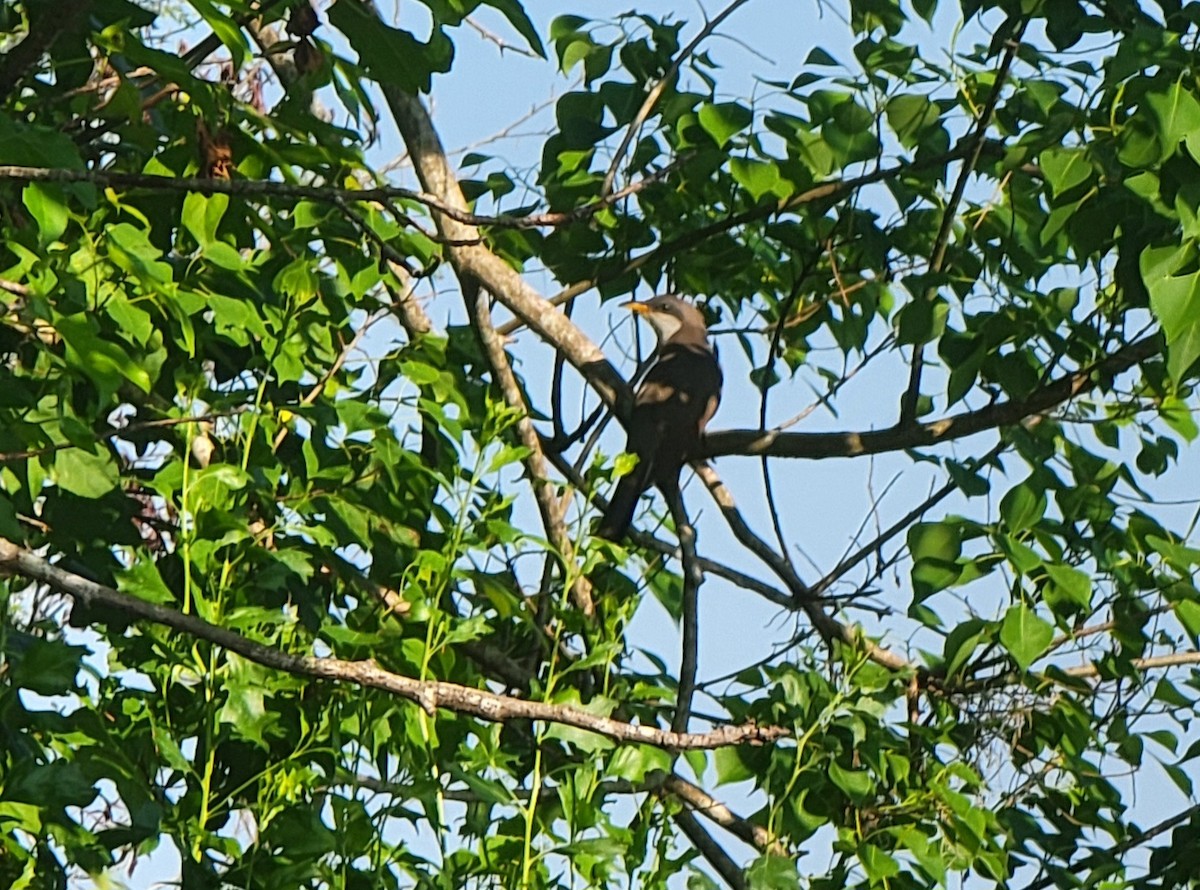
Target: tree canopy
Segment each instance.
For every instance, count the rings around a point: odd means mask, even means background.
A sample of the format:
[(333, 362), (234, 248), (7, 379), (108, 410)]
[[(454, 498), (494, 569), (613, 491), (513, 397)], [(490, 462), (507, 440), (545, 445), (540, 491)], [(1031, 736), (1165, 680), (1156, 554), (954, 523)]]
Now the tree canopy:
[[(1200, 328), (1200, 10), (1179, 0), (852, 0), (795, 6), (787, 14), (840, 32), (846, 53), (816, 38), (773, 65), (753, 52), (757, 3), (735, 0), (716, 10), (539, 16), (519, 0), (426, 0), (401, 6), (360, 0), (4, 0), (0, 27), (0, 886), (104, 886), (174, 850), (183, 888), (592, 887), (931, 888), (959, 882), (1017, 889), (1195, 886), (1200, 633), (1194, 456)], [(603, 329), (617, 302), (669, 290), (696, 300), (722, 350), (726, 406), (711, 425), (678, 509), (646, 497), (628, 540), (611, 544), (589, 534), (615, 479), (633, 464), (620, 450), (642, 348), (631, 327)], [(466, 77), (482, 103), (518, 62), (560, 81), (533, 153), (508, 153), (501, 138), (462, 153), (445, 146), (430, 105), (444, 85)], [(872, 493), (859, 530), (832, 562), (802, 560), (837, 507), (796, 495), (833, 461)], [(753, 601), (780, 619), (762, 640), (730, 640), (719, 676), (700, 628), (720, 626)], [(654, 652), (634, 632), (656, 603), (677, 622)], [(468, 41), (491, 48), (490, 84), (459, 59)], [(876, 460), (915, 479), (890, 494), (873, 488)], [(723, 64), (754, 67), (752, 87)]]

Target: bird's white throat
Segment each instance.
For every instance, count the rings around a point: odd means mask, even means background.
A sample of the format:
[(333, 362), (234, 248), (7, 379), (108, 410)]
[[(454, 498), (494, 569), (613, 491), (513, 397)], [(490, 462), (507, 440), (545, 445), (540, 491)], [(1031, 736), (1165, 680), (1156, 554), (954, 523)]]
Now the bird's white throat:
[(682, 326), (682, 320), (673, 315), (663, 312), (655, 312), (645, 315), (646, 319), (654, 329), (660, 343), (666, 343)]

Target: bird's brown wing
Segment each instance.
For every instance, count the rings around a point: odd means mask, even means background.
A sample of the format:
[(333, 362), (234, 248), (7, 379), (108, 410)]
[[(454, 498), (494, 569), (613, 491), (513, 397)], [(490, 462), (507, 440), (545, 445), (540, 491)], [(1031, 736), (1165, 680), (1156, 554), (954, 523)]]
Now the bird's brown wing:
[(657, 361), (647, 373), (635, 396), (635, 404), (629, 423), (626, 450), (638, 456), (638, 465), (620, 481), (597, 532), (602, 537), (617, 540), (623, 536), (631, 520), (641, 493), (654, 484), (665, 490), (676, 486), (683, 463), (696, 451), (701, 433), (719, 403), (722, 376), (714, 355), (705, 345), (669, 344), (663, 347)]

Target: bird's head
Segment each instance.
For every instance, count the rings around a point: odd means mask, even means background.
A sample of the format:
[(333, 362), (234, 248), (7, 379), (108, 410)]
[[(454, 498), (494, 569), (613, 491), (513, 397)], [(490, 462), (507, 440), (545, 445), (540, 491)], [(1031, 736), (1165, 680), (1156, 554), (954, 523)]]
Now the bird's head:
[(707, 343), (707, 327), (705, 319), (700, 310), (690, 303), (674, 295), (660, 295), (646, 301), (632, 301), (621, 304), (626, 308), (636, 313), (646, 320), (654, 329), (661, 344), (686, 341), (690, 342)]

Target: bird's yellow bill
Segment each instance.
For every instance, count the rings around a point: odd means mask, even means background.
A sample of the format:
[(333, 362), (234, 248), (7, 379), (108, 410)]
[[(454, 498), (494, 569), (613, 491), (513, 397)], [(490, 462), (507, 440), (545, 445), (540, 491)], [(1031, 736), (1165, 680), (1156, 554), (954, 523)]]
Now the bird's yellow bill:
[(620, 306), (638, 314), (646, 314), (652, 311), (648, 304), (640, 301), (629, 301), (622, 304)]

